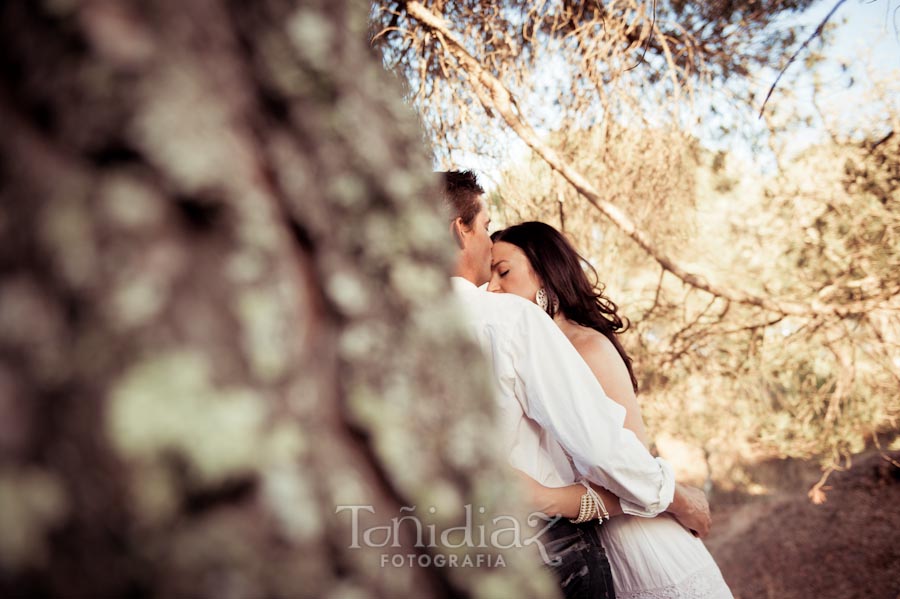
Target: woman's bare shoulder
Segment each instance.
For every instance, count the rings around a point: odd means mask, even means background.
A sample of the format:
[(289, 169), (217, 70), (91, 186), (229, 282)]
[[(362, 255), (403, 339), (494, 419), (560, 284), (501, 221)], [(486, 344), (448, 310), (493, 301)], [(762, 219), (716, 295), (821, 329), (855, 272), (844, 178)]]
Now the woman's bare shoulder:
[(633, 400), (635, 396), (630, 374), (627, 365), (611, 340), (601, 333), (591, 328), (590, 332), (584, 332), (571, 341), (579, 354), (598, 379), (609, 397), (630, 409), (629, 401)]
[(614, 356), (618, 356), (618, 352), (612, 342), (603, 334), (597, 330), (581, 326), (569, 339), (586, 361), (598, 360), (605, 361)]

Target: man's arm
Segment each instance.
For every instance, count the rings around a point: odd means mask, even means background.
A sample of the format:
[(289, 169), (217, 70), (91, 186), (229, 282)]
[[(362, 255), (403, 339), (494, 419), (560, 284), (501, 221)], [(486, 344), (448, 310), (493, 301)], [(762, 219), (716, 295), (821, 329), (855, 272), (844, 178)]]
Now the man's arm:
[(517, 378), (515, 391), (528, 415), (557, 440), (572, 458), (578, 471), (590, 481), (607, 489), (620, 498), (623, 513), (644, 516), (653, 516), (666, 510), (672, 501), (674, 493), (674, 475), (665, 460), (652, 457), (633, 432), (623, 428), (625, 409), (607, 397), (593, 373), (565, 336), (547, 315), (530, 303), (523, 311), (511, 340)]

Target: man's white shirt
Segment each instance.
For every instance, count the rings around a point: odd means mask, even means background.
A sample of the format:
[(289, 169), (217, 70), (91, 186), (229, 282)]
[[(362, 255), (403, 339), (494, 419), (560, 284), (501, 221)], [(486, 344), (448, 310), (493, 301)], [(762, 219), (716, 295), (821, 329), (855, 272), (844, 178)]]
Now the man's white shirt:
[(573, 483), (581, 476), (608, 489), (618, 496), (623, 510), (627, 514), (653, 516), (664, 511), (673, 500), (674, 476), (670, 466), (661, 458), (653, 458), (632, 431), (623, 428), (625, 409), (606, 395), (594, 374), (552, 319), (534, 304), (515, 295), (490, 293), (463, 278), (453, 277), (451, 281), (456, 295), (466, 310), (468, 326), (492, 364), (495, 377), (499, 423), (511, 464), (546, 486), (557, 487)]

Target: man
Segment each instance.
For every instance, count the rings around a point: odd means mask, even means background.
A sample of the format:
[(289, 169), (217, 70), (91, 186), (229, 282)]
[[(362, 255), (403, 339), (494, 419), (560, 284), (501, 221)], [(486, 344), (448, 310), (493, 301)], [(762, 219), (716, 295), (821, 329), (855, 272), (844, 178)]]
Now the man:
[[(497, 388), (500, 429), (506, 441), (511, 465), (545, 486), (563, 487), (582, 477), (604, 489), (597, 489), (610, 515), (627, 514), (649, 517), (668, 511), (703, 537), (709, 528), (708, 507), (701, 491), (676, 485), (671, 469), (664, 460), (652, 457), (633, 433), (623, 427), (624, 409), (606, 396), (591, 370), (552, 320), (534, 304), (511, 294), (494, 294), (478, 288), (491, 278), (491, 242), (488, 232), (490, 221), (482, 190), (473, 172), (441, 172), (452, 233), (459, 249), (453, 283), (454, 291), (468, 313), (472, 331), (492, 362)], [(549, 556), (563, 558), (552, 567), (567, 597), (615, 597), (610, 569), (601, 543), (596, 520), (579, 525), (562, 518), (547, 531)]]

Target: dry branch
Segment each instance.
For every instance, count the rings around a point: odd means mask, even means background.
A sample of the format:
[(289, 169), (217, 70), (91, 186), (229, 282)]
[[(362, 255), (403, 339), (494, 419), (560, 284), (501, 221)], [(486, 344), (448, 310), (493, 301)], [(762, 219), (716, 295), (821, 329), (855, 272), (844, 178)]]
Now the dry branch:
[(503, 83), (483, 67), (451, 30), (442, 17), (434, 13), (417, 1), (406, 2), (407, 13), (424, 26), (442, 37), (441, 51), (452, 56), (467, 75), (467, 80), (487, 112), (496, 111), (519, 137), (554, 170), (561, 174), (578, 193), (596, 208), (624, 233), (633, 240), (664, 268), (689, 285), (727, 300), (757, 307), (781, 314), (798, 316), (829, 315), (841, 316), (867, 312), (877, 306), (889, 303), (898, 295), (837, 305), (815, 301), (811, 303), (767, 298), (710, 282), (700, 274), (691, 272), (666, 253), (617, 206), (603, 197), (589, 181), (540, 138), (519, 110), (515, 98)]

